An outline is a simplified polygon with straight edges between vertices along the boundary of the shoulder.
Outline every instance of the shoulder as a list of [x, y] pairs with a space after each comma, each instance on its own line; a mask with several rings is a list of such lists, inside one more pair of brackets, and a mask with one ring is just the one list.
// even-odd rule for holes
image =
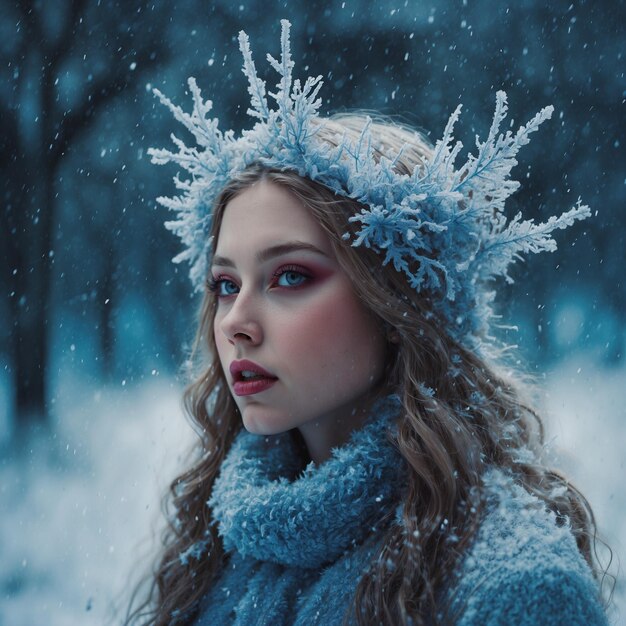
[[472, 545], [461, 561], [454, 583], [449, 591], [450, 605], [457, 626], [492, 626], [508, 624], [535, 626], [560, 624], [594, 626], [606, 625], [607, 621], [599, 599], [598, 587], [587, 564], [577, 548], [574, 537], [567, 526], [558, 527], [554, 514], [546, 510], [542, 502], [527, 492], [501, 471], [492, 469], [485, 477], [486, 505], [483, 519]]

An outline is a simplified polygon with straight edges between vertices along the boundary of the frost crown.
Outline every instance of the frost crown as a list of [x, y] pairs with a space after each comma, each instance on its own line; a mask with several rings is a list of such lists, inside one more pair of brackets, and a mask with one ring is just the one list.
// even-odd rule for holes
[[162, 205], [174, 211], [176, 218], [165, 225], [180, 237], [186, 249], [175, 257], [174, 262], [188, 261], [191, 265], [190, 276], [195, 289], [202, 290], [210, 261], [209, 233], [214, 202], [223, 188], [236, 175], [254, 163], [275, 169], [293, 171], [361, 204], [362, 209], [349, 219], [356, 224], [356, 236], [345, 234], [353, 246], [366, 246], [380, 253], [382, 266], [390, 263], [405, 276], [413, 289], [432, 303], [432, 307], [445, 320], [453, 337], [474, 347], [489, 335], [489, 323], [493, 316], [493, 280], [499, 276], [512, 283], [507, 268], [524, 254], [557, 249], [551, 232], [571, 226], [574, 221], [590, 216], [589, 206], [579, 203], [568, 211], [541, 223], [523, 219], [521, 212], [508, 221], [504, 213], [505, 202], [520, 185], [509, 177], [519, 149], [529, 142], [529, 137], [553, 112], [553, 106], [545, 107], [515, 133], [499, 131], [507, 112], [506, 93], [497, 91], [494, 118], [486, 141], [476, 140], [477, 155], [471, 154], [459, 169], [454, 165], [463, 144], [453, 140], [453, 127], [460, 115], [461, 105], [453, 112], [428, 161], [409, 176], [394, 170], [395, 155], [374, 159], [375, 138], [367, 123], [356, 141], [344, 136], [335, 148], [316, 137], [325, 119], [320, 116], [322, 76], [308, 77], [303, 84], [293, 76], [294, 63], [290, 51], [290, 22], [282, 19], [281, 58], [266, 57], [279, 77], [275, 92], [269, 92], [257, 73], [245, 31], [238, 34], [251, 101], [248, 113], [257, 122], [237, 137], [233, 130], [221, 131], [218, 119], [210, 117], [212, 101], [203, 99], [194, 77], [187, 81], [194, 100], [191, 113], [186, 113], [155, 88], [156, 94], [193, 136], [197, 145], [190, 147], [172, 134], [177, 151], [150, 149], [152, 161], [158, 165], [173, 162], [188, 172], [186, 179], [174, 178], [180, 196], [157, 198]]

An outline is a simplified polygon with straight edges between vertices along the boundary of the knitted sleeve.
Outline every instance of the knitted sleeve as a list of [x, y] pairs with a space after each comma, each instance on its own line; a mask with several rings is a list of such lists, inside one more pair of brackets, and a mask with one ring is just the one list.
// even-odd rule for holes
[[600, 600], [598, 586], [587, 563], [577, 548], [575, 540], [567, 525], [559, 526], [553, 513], [546, 510], [543, 504], [501, 472], [495, 470], [485, 479], [488, 495], [487, 510], [473, 544], [461, 562], [442, 608], [457, 626], [607, 626], [608, 622]]
[[533, 571], [516, 567], [512, 563], [489, 580], [469, 598], [462, 614], [457, 622], [458, 626], [607, 626], [608, 622], [592, 583], [587, 577], [577, 571], [547, 564], [545, 568]]

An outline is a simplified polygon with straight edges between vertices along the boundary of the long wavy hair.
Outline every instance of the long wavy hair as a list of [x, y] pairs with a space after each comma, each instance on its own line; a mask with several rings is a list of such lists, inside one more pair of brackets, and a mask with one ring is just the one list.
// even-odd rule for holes
[[[579, 549], [598, 579], [605, 574], [595, 550], [596, 526], [589, 502], [564, 476], [543, 464], [542, 456], [544, 432], [541, 419], [524, 398], [519, 381], [521, 375], [496, 364], [501, 358], [480, 356], [454, 341], [426, 297], [417, 297], [404, 278], [390, 266], [382, 267], [379, 256], [369, 248], [352, 248], [341, 235], [352, 230], [348, 218], [361, 209], [356, 201], [336, 195], [326, 187], [287, 171], [273, 171], [255, 165], [230, 182], [215, 204], [211, 237], [215, 248], [225, 207], [234, 196], [262, 179], [287, 189], [310, 211], [329, 237], [337, 259], [363, 305], [375, 315], [389, 338], [385, 388], [399, 393], [403, 407], [394, 442], [405, 466], [408, 486], [402, 502], [402, 519], [389, 520], [380, 550], [357, 585], [354, 601], [345, 617], [360, 625], [446, 623], [452, 618], [441, 613], [435, 599], [454, 573], [454, 566], [470, 544], [480, 522], [482, 477], [487, 467], [496, 466], [507, 470], [515, 480], [556, 514], [557, 524], [569, 524]], [[218, 360], [213, 335], [216, 299], [207, 289], [201, 307], [194, 351], [199, 370], [184, 394], [184, 406], [198, 433], [194, 465], [171, 483], [166, 512], [168, 524], [163, 537], [163, 548], [143, 603], [127, 615], [127, 623], [162, 625], [192, 623], [200, 601], [228, 560], [207, 503], [222, 462], [242, 424]], [[409, 175], [431, 155], [432, 147], [422, 133], [379, 119], [372, 126], [372, 133], [379, 141], [377, 157], [404, 150], [395, 168]], [[355, 114], [328, 119], [317, 137], [332, 143], [345, 132], [357, 136], [366, 120], [364, 115]]]

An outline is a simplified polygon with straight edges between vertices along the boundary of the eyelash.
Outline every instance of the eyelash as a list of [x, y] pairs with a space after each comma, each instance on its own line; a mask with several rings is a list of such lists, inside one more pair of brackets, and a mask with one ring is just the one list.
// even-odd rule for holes
[[[299, 274], [305, 278], [304, 282], [300, 285], [289, 287], [281, 287], [282, 289], [295, 290], [304, 286], [310, 282], [312, 278], [311, 274], [308, 271], [301, 267], [293, 265], [288, 265], [281, 267], [273, 273], [272, 277], [277, 280], [284, 274], [291, 272]], [[217, 298], [229, 297], [227, 295], [218, 293], [219, 287], [222, 282], [230, 282], [236, 284], [229, 278], [219, 276], [215, 278], [211, 277], [206, 280], [206, 288], [211, 292], [215, 294]], [[228, 294], [232, 296], [237, 294]], [[271, 284], [274, 285], [275, 281]]]
[[206, 283], [206, 287], [210, 292], [214, 294], [219, 298], [223, 298], [223, 296], [217, 293], [218, 290], [221, 283], [227, 281], [232, 283], [233, 281], [229, 278], [219, 277], [215, 278], [207, 278]]

